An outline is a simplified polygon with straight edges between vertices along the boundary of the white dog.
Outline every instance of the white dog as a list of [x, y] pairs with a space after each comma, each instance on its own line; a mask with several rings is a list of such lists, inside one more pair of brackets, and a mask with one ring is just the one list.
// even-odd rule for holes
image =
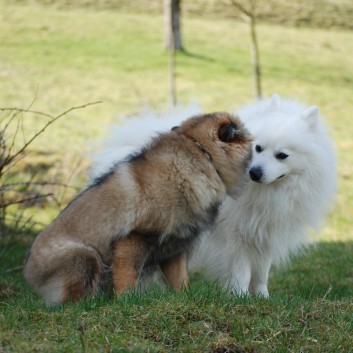
[[[281, 100], [277, 94], [271, 98], [260, 100], [241, 109], [236, 113], [244, 123], [254, 138], [253, 149], [253, 159], [249, 168], [249, 177], [236, 200], [226, 198], [215, 226], [208, 235], [203, 237], [200, 244], [194, 251], [191, 257], [189, 266], [192, 271], [200, 270], [206, 278], [218, 281], [223, 287], [240, 294], [253, 293], [268, 297], [267, 281], [271, 265], [278, 265], [305, 245], [309, 239], [308, 232], [310, 228], [317, 230], [324, 216], [330, 208], [336, 188], [336, 167], [334, 151], [323, 126], [316, 107], [307, 108], [298, 102], [290, 100]], [[93, 169], [93, 175], [99, 174], [107, 170], [112, 164], [150, 139], [154, 132], [170, 128], [191, 115], [201, 112], [199, 108], [192, 107], [183, 111], [170, 112], [163, 117], [150, 114], [146, 121], [143, 117], [127, 120], [127, 126], [121, 128], [110, 143], [111, 150], [97, 156]]]

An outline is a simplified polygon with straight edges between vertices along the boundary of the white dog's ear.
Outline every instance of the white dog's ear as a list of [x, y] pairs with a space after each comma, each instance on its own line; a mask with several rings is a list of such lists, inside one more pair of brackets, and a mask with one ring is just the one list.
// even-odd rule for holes
[[303, 117], [309, 126], [309, 128], [313, 131], [316, 127], [319, 115], [319, 110], [317, 106], [311, 106], [304, 112]]
[[281, 102], [281, 98], [280, 97], [277, 93], [273, 93], [273, 95], [271, 97], [270, 101], [270, 105], [276, 107], [280, 106]]

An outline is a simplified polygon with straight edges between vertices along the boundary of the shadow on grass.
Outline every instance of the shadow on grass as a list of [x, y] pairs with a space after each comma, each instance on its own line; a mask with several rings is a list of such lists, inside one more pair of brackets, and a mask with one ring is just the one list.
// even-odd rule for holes
[[187, 50], [182, 50], [184, 51], [180, 52], [180, 55], [185, 55], [183, 56], [188, 57], [190, 58], [200, 60], [206, 62], [211, 62], [213, 63], [217, 61], [215, 59], [208, 56], [196, 53], [191, 52]]

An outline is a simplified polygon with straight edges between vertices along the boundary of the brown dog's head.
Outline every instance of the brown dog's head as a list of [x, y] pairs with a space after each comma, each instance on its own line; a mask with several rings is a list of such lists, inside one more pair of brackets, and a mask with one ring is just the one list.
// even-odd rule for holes
[[251, 145], [252, 139], [250, 135], [239, 118], [227, 113], [215, 113], [196, 116], [185, 121], [176, 131], [194, 140], [205, 153], [209, 155], [210, 159], [225, 185], [227, 190], [228, 194], [232, 195], [238, 186], [244, 175], [248, 163], [251, 157]]

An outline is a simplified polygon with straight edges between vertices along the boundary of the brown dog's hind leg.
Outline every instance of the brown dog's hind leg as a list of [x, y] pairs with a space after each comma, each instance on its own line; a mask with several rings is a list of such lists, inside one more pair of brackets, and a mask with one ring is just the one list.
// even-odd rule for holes
[[[24, 274], [27, 280], [43, 298], [47, 305], [51, 306], [64, 303], [70, 301], [76, 301], [85, 296], [93, 294], [97, 291], [98, 285], [104, 270], [104, 265], [97, 251], [86, 245], [76, 242], [61, 239], [47, 247], [43, 246], [33, 247], [25, 265]], [[60, 247], [60, 251], [54, 252], [55, 248]]]
[[135, 234], [131, 234], [126, 237], [119, 239], [114, 243], [112, 264], [113, 280], [114, 286], [118, 294], [122, 294], [125, 290], [135, 288], [137, 284], [144, 262], [146, 249], [145, 248], [145, 244], [139, 235]]
[[188, 276], [187, 267], [186, 254], [181, 253], [177, 255], [166, 261], [161, 265], [161, 269], [167, 281], [175, 291], [180, 291], [181, 288], [188, 288]]
[[67, 279], [65, 281], [63, 297], [61, 301], [63, 303], [70, 301], [75, 302], [87, 295], [93, 294], [96, 292], [99, 281], [103, 273], [103, 264], [98, 254], [93, 250], [83, 249], [74, 250], [71, 255], [72, 257], [63, 264], [63, 271], [65, 271]]

